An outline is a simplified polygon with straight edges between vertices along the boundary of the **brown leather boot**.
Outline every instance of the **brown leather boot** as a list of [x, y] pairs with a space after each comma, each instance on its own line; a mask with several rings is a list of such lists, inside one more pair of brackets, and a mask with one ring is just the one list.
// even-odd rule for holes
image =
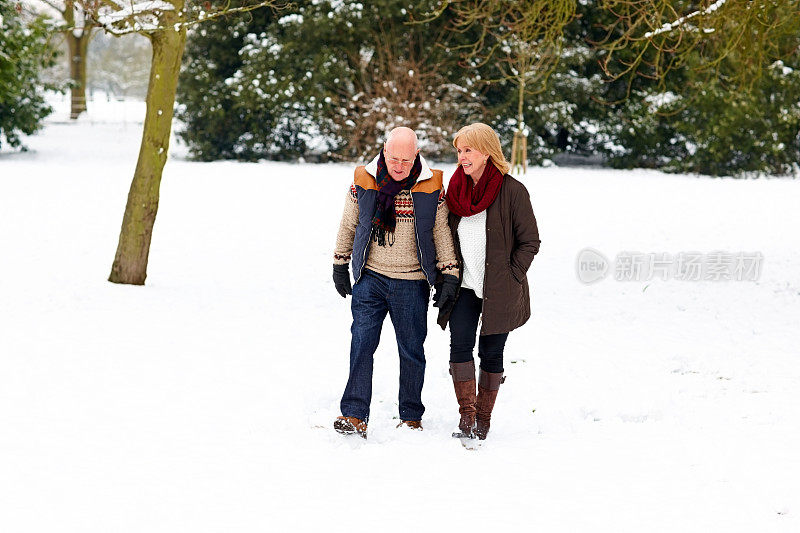
[[456, 397], [459, 405], [459, 411], [460, 417], [459, 426], [459, 431], [452, 434], [453, 437], [462, 438], [473, 438], [474, 434], [473, 429], [475, 424], [476, 412], [476, 389], [475, 368], [474, 361], [470, 361], [463, 363], [450, 363], [450, 374], [452, 375]]
[[502, 373], [494, 373], [486, 372], [481, 369], [479, 375], [478, 392], [476, 402], [476, 424], [475, 433], [480, 440], [486, 439], [490, 426], [491, 415], [500, 385], [506, 380]]
[[396, 428], [407, 427], [411, 429], [417, 429], [421, 431], [423, 429], [421, 423], [421, 421], [413, 421], [401, 420], [401, 421], [396, 427]]
[[366, 440], [367, 436], [367, 421], [354, 417], [338, 416], [334, 422], [334, 428], [338, 433], [346, 435], [357, 434]]

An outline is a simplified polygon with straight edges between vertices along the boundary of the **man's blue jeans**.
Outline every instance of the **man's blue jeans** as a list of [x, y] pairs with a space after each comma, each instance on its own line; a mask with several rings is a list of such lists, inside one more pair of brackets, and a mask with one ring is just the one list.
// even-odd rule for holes
[[383, 322], [388, 311], [395, 330], [400, 359], [399, 394], [399, 415], [401, 420], [417, 421], [421, 420], [424, 410], [421, 398], [426, 363], [423, 346], [427, 333], [427, 313], [429, 293], [429, 286], [426, 280], [403, 280], [391, 278], [366, 270], [360, 280], [353, 287], [351, 309], [353, 318], [349, 378], [340, 404], [342, 415], [367, 420], [369, 416], [372, 391], [373, 357], [379, 343]]

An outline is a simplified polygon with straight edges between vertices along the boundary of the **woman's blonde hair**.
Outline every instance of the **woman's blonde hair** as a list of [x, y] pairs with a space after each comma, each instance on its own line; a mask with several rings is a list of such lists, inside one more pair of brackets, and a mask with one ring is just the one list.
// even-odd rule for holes
[[483, 123], [474, 123], [460, 129], [456, 134], [453, 140], [453, 146], [457, 148], [456, 143], [461, 138], [462, 142], [481, 153], [488, 155], [493, 164], [505, 175], [509, 172], [511, 166], [506, 160], [503, 154], [498, 135], [491, 127]]

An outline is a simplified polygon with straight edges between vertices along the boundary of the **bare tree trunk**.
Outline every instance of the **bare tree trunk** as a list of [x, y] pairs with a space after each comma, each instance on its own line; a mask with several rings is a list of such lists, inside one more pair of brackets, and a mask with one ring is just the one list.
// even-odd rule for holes
[[518, 86], [519, 86], [517, 118], [518, 127], [513, 136], [511, 164], [512, 170], [520, 177], [527, 173], [527, 139], [525, 135], [524, 112], [525, 80], [524, 73], [519, 77]]
[[73, 84], [70, 90], [71, 98], [71, 107], [70, 118], [74, 120], [78, 118], [80, 114], [87, 110], [86, 101], [86, 85], [87, 77], [86, 70], [88, 46], [91, 36], [92, 28], [84, 28], [78, 37], [71, 31], [66, 32], [66, 38], [69, 50], [70, 78]]
[[180, 26], [177, 32], [170, 28], [177, 20], [171, 20], [167, 17], [164, 25], [170, 29], [153, 33], [149, 37], [153, 48], [152, 62], [146, 104], [147, 108], [143, 134], [137, 165], [129, 193], [118, 245], [109, 280], [115, 283], [143, 285], [146, 277], [150, 244], [159, 202], [160, 183], [168, 152], [176, 89], [186, 38], [186, 26]]

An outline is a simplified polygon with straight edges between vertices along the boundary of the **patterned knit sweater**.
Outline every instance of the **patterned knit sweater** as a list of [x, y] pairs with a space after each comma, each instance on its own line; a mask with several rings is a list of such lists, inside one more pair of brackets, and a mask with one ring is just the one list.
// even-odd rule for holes
[[[389, 277], [398, 279], [421, 280], [426, 279], [418, 261], [414, 224], [414, 213], [411, 193], [406, 189], [395, 195], [396, 227], [393, 235], [387, 234], [387, 246], [380, 246], [374, 241], [370, 241], [366, 268]], [[443, 190], [439, 198], [433, 234], [437, 257], [436, 268], [445, 273], [455, 275], [459, 274], [452, 236], [447, 223], [448, 211]], [[351, 259], [359, 212], [356, 188], [353, 184], [347, 194], [344, 211], [337, 237], [334, 255], [334, 264], [348, 264]]]

